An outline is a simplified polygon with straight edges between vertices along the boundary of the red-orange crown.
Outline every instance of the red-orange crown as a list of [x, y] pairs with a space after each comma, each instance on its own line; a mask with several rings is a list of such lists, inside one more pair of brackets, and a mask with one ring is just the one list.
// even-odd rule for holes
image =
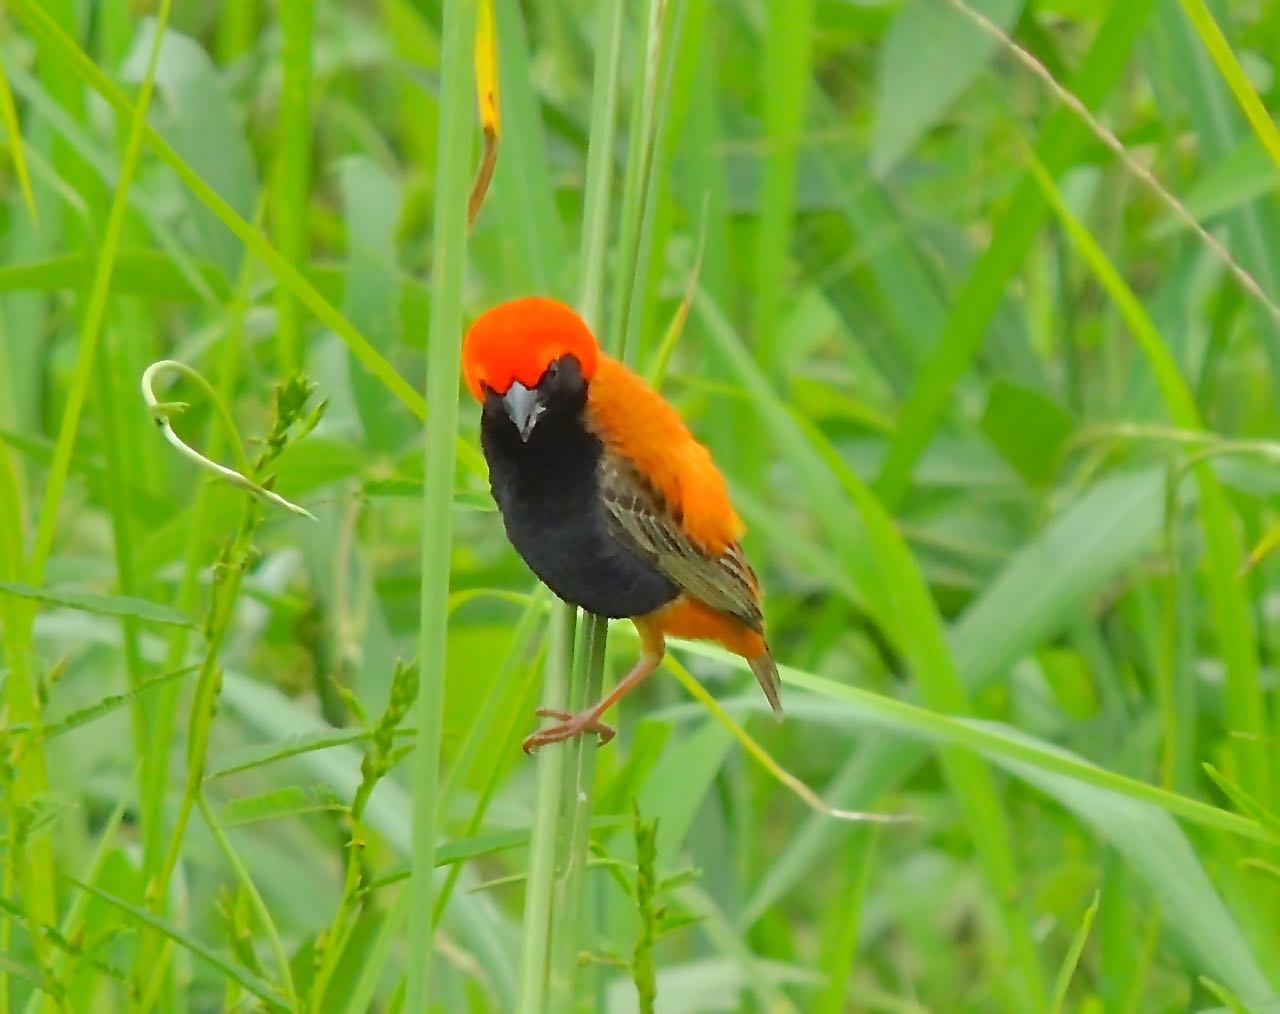
[[578, 361], [585, 379], [589, 381], [595, 372], [599, 351], [596, 341], [585, 323], [573, 309], [555, 300], [539, 297], [526, 297], [502, 303], [484, 312], [472, 324], [464, 340], [462, 359], [464, 377], [474, 397], [483, 402], [485, 387], [504, 395], [515, 380], [528, 387], [535, 386], [549, 365], [563, 355], [572, 354]]

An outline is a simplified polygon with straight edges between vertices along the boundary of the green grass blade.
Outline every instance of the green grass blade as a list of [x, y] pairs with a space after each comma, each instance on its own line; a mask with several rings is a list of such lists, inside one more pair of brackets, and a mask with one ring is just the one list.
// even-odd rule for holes
[[[272, 204], [276, 219], [277, 250], [293, 266], [303, 266], [307, 259], [312, 120], [312, 43], [316, 4], [311, 0], [285, 0], [279, 6], [279, 21], [282, 38], [281, 61], [283, 78], [276, 130], [277, 169]], [[284, 377], [302, 368], [305, 361], [305, 347], [300, 305], [296, 293], [283, 286], [277, 296], [277, 341], [279, 369]]]
[[[1074, 812], [1080, 820], [1090, 824], [1121, 853], [1139, 878], [1145, 879], [1162, 908], [1167, 925], [1193, 950], [1199, 967], [1228, 982], [1243, 995], [1257, 1000], [1271, 996], [1271, 989], [1249, 942], [1213, 885], [1189, 839], [1167, 817], [1143, 805], [1062, 778], [1038, 766], [1034, 767], [1007, 761], [1006, 766]], [[1026, 739], [1019, 732], [1008, 730], [1010, 737]]]
[[[562, 747], [553, 747], [538, 758], [533, 806], [535, 823], [532, 828], [519, 962], [519, 981], [515, 1008], [518, 1014], [538, 1014], [546, 1010], [553, 913], [552, 904], [558, 857], [558, 837], [565, 785]], [[550, 707], [561, 707], [568, 698], [569, 675], [573, 662], [572, 648], [577, 610], [567, 605], [557, 603], [552, 606], [552, 617], [548, 635], [548, 650], [544, 670], [542, 699]]]
[[[561, 777], [571, 786], [563, 818], [566, 837], [553, 901], [560, 918], [553, 916], [548, 975], [548, 1003], [553, 1011], [573, 1004], [579, 978], [585, 979], [589, 996], [591, 969], [580, 970], [578, 956], [584, 938], [589, 938], [594, 907], [592, 888], [585, 875], [594, 796], [596, 761], [594, 746], [580, 737], [555, 754], [565, 770]], [[616, 131], [617, 98], [622, 72], [622, 39], [626, 13], [622, 5], [600, 5], [596, 29], [601, 55], [594, 68], [593, 93], [589, 132], [579, 262], [583, 268], [576, 300], [585, 320], [598, 329], [602, 324], [607, 239], [610, 221], [608, 198], [613, 180], [612, 150]], [[601, 618], [584, 614], [581, 626], [582, 637], [568, 685], [568, 700], [571, 710], [590, 706], [603, 692], [607, 623]], [[621, 355], [626, 338], [617, 321], [604, 344], [611, 354]], [[629, 153], [629, 162], [634, 162], [642, 153], [638, 150]]]
[[[886, 598], [898, 621], [894, 633], [925, 701], [934, 709], [963, 713], [970, 707], [929, 590], [903, 539], [885, 509], [830, 447], [821, 450], [859, 511], [873, 547], [883, 582], [878, 593]], [[1019, 876], [1007, 819], [989, 771], [974, 758], [963, 754], [941, 755], [942, 766], [963, 809], [971, 836], [995, 889], [1007, 898], [1019, 893]], [[1010, 985], [1013, 1004], [1040, 1007], [1045, 1003], [1044, 986], [1028, 920], [1020, 906], [1006, 905], [1002, 913], [1008, 938], [1003, 944], [1012, 952], [1020, 981]], [[821, 449], [820, 436], [813, 430], [810, 436]]]
[[1205, 1], [1201, 0], [1180, 0], [1183, 9], [1214, 63], [1236, 99], [1262, 145], [1276, 165], [1280, 168], [1280, 134], [1270, 113], [1257, 93]]
[[1075, 974], [1099, 908], [1100, 893], [1096, 893], [1090, 905], [1086, 910], [1068, 951], [1059, 970], [1051, 998], [1049, 1008], [1050, 1014], [1058, 1014], [1062, 1011], [1071, 982]]
[[846, 1009], [849, 980], [855, 967], [865, 900], [874, 868], [877, 834], [873, 828], [861, 828], [852, 833], [844, 854], [847, 885], [830, 914], [824, 942], [822, 969], [827, 974], [827, 983], [814, 1000], [813, 1014], [839, 1014]]
[[[840, 720], [857, 720], [876, 727], [896, 730], [921, 738], [966, 747], [992, 760], [1021, 762], [1047, 774], [1061, 775], [1088, 786], [1106, 789], [1130, 801], [1148, 803], [1201, 827], [1231, 833], [1247, 840], [1271, 841], [1272, 833], [1256, 821], [1092, 764], [1064, 751], [998, 725], [950, 715], [842, 683], [789, 666], [779, 666], [783, 681], [851, 706], [838, 716]], [[719, 649], [692, 643], [683, 647], [687, 653], [726, 661], [732, 658]]]
[[[26, 561], [25, 576], [30, 585], [43, 585], [46, 565], [51, 552], [84, 405], [94, 374], [94, 361], [106, 313], [114, 262], [124, 228], [128, 192], [138, 165], [141, 143], [152, 91], [160, 39], [170, 11], [170, 0], [164, 0], [160, 8], [159, 25], [149, 57], [148, 70], [135, 106], [127, 105], [131, 117], [118, 183], [110, 203], [92, 284], [84, 311], [76, 353], [76, 367], [70, 383], [30, 553]], [[25, 903], [34, 917], [45, 924], [56, 922], [53, 855], [46, 840], [34, 842], [28, 868], [35, 875], [24, 882]], [[16, 784], [21, 805], [43, 789], [45, 761], [40, 743], [34, 743], [21, 764]], [[9, 677], [10, 713], [17, 721], [34, 720], [40, 708], [34, 701], [15, 700], [25, 689], [34, 693], [34, 686], [26, 681], [20, 668], [16, 678]], [[19, 643], [30, 636], [21, 629], [35, 618], [30, 609], [17, 612], [16, 655], [24, 657], [29, 653]]]
[[261, 1000], [269, 1010], [286, 1012], [290, 1009], [281, 996], [267, 983], [222, 955], [196, 937], [149, 911], [94, 885], [68, 878], [75, 885], [129, 916], [131, 920], [158, 932], [211, 966]]
[[[910, 554], [883, 508], [810, 426], [810, 454], [817, 456], [839, 481], [845, 494], [860, 512], [874, 559], [870, 598], [883, 604], [882, 622], [886, 636], [895, 643], [906, 658], [926, 700], [934, 707], [957, 712], [967, 709], [966, 693], [957, 675], [931, 597]], [[966, 823], [994, 885], [1006, 896], [1016, 891], [1017, 876], [1007, 828], [989, 772], [972, 757], [955, 754], [943, 756], [943, 766], [966, 815]], [[1044, 991], [1029, 929], [1020, 911], [1005, 907], [1007, 946], [1013, 949], [1019, 977], [1011, 1002], [1043, 1005]], [[741, 353], [732, 357], [743, 381], [770, 416], [786, 419], [788, 415], [759, 368]], [[725, 342], [735, 342], [734, 335], [724, 334]]]
[[[901, 502], [908, 489], [915, 465], [943, 418], [954, 387], [970, 365], [986, 336], [986, 327], [1004, 299], [1009, 281], [1023, 265], [1030, 247], [1049, 211], [1036, 183], [1029, 176], [1022, 181], [1002, 214], [989, 231], [993, 240], [975, 264], [953, 298], [951, 312], [898, 415], [899, 423], [876, 484], [877, 491], [891, 511]], [[1095, 110], [1115, 85], [1128, 64], [1130, 50], [1154, 8], [1154, 0], [1134, 0], [1111, 7], [1069, 88], [1088, 107]], [[1062, 171], [1085, 136], [1072, 110], [1058, 109], [1049, 117], [1036, 144], [1037, 155], [1054, 174]]]
[[[897, 0], [882, 3], [546, 0], [228, 1], [165, 29], [150, 76], [159, 4], [0, 0], [0, 190], [0, 469], [0, 954], [0, 1014], [86, 1009], [583, 1010], [750, 1008], [818, 1011], [1265, 1009], [1280, 986], [1280, 770], [1271, 643], [1280, 552], [1239, 563], [1280, 529], [1279, 429], [1280, 168], [1255, 107], [1275, 98], [1266, 43], [1280, 31], [1280, 3], [1235, 7], [1223, 0]], [[438, 318], [535, 293], [566, 301], [671, 402], [728, 480], [784, 679], [785, 722], [774, 721], [743, 663], [711, 645], [672, 640], [664, 668], [610, 715], [619, 737], [520, 753], [540, 703], [575, 710], [636, 659], [634, 624], [581, 618], [538, 585], [504, 536], [455, 360], [440, 367]], [[86, 369], [77, 355], [144, 83], [153, 90], [41, 581], [28, 571], [47, 478], [59, 479], [59, 428]], [[317, 430], [259, 474], [220, 416], [259, 433], [275, 374], [303, 364], [330, 407]], [[430, 673], [438, 731], [402, 712], [407, 669], [444, 580], [449, 614]], [[156, 400], [191, 403], [171, 427], [203, 460], [177, 456], [136, 392], [149, 363], [189, 363], [218, 393], [175, 371], [157, 382]], [[312, 514], [304, 526], [254, 500], [252, 545], [225, 537], [247, 520], [245, 493], [204, 473], [240, 453], [251, 482]], [[63, 880], [66, 872], [150, 913], [265, 987], [270, 1002], [160, 929]], [[460, 258], [437, 250], [453, 164], [459, 215], [489, 186]], [[421, 901], [424, 796], [434, 849], [427, 917]], [[452, 538], [443, 549], [428, 501], [447, 486]], [[439, 474], [423, 443], [454, 440], [453, 474]], [[475, 10], [476, 34], [451, 47], [457, 19]], [[1028, 130], [1048, 180], [1037, 180], [1021, 140]]]
[[602, 318], [609, 218], [609, 199], [613, 177], [612, 156], [615, 143], [619, 84], [622, 62], [622, 47], [625, 11], [622, 5], [602, 5], [596, 29], [596, 39], [602, 59], [597, 62], [593, 83], [590, 128], [588, 141], [580, 261], [580, 286], [578, 294], [578, 309], [590, 326], [598, 330], [604, 323]]
[[[508, 949], [517, 939], [510, 929], [510, 922], [464, 893], [475, 878], [462, 880], [463, 891], [453, 897], [445, 922], [453, 938], [468, 949], [484, 969], [498, 1008], [505, 1010], [514, 1009], [515, 985]], [[325, 725], [310, 709], [261, 681], [230, 669], [225, 671], [221, 702], [248, 727], [264, 738], [281, 739], [325, 731]], [[412, 795], [394, 779], [383, 779], [369, 801], [363, 816], [364, 824], [383, 838], [398, 856], [409, 856], [412, 850]], [[350, 745], [298, 755], [295, 762], [314, 778], [325, 782], [343, 799], [351, 799], [360, 781], [361, 754]]]
[[[1191, 469], [1200, 492], [1198, 503], [1207, 553], [1210, 606], [1220, 650], [1226, 663], [1226, 699], [1229, 728], [1253, 738], [1232, 740], [1229, 746], [1241, 770], [1243, 784], [1262, 799], [1270, 799], [1274, 780], [1273, 761], [1260, 741], [1268, 727], [1255, 650], [1256, 635], [1245, 585], [1237, 578], [1245, 555], [1227, 496], [1211, 466], [1202, 460]], [[1168, 348], [1142, 305], [1091, 234], [1068, 209], [1047, 171], [1032, 155], [1031, 172], [1082, 257], [1119, 308], [1154, 373], [1171, 421], [1183, 430], [1203, 429], [1194, 397]]]
[[468, 2], [447, 5], [444, 15], [438, 170], [433, 231], [434, 294], [428, 352], [428, 400], [435, 406], [426, 437], [421, 555], [423, 579], [420, 622], [420, 666], [423, 673], [416, 711], [417, 731], [413, 761], [413, 833], [409, 944], [413, 959], [408, 970], [407, 1009], [425, 1010], [431, 984], [435, 850], [438, 836], [439, 761], [444, 699], [444, 678], [448, 647], [450, 560], [453, 535], [453, 505], [457, 442], [458, 388], [462, 334], [462, 297], [465, 263], [473, 104], [470, 55], [475, 33], [475, 4]]
[[[913, 3], [900, 7], [883, 39], [878, 53], [870, 166], [875, 176], [884, 178], [916, 142], [969, 87], [991, 57], [995, 40], [975, 34], [973, 26], [957, 12], [939, 4]], [[1023, 0], [976, 0], [983, 14], [1007, 29], [1022, 13]], [[935, 70], [927, 76], [918, 73], [921, 66], [931, 66]]]
[[[527, 285], [540, 294], [562, 294], [566, 291], [565, 267], [572, 257], [567, 244], [553, 180], [556, 167], [548, 156], [547, 140], [536, 93], [525, 84], [533, 73], [520, 3], [509, 0], [496, 0], [495, 8], [503, 119], [502, 148], [491, 191], [503, 214], [504, 229], [514, 230], [519, 272], [528, 274]], [[512, 292], [503, 295], [525, 294]]]
[[[1232, 109], [1231, 98], [1190, 22], [1174, 4], [1164, 4], [1153, 24], [1154, 57], [1151, 62], [1152, 81], [1164, 95], [1186, 105], [1188, 126], [1196, 132], [1204, 161], [1218, 164], [1239, 146], [1245, 135]], [[1280, 244], [1275, 240], [1280, 217], [1269, 202], [1257, 201], [1226, 217], [1229, 245], [1266, 294], [1280, 290]], [[1260, 304], [1254, 314], [1273, 377], [1280, 374], [1280, 327], [1272, 299], [1267, 307]], [[1261, 157], [1271, 161], [1265, 150]]]
[[270, 910], [263, 900], [246, 867], [202, 794], [198, 799], [200, 811], [224, 858], [233, 871], [242, 889], [248, 896], [253, 909], [266, 934], [274, 958], [289, 1009], [298, 1009], [298, 1000], [293, 974], [283, 941]]
[[811, 85], [814, 14], [812, 0], [772, 0], [766, 6], [767, 16], [763, 76], [765, 137], [767, 142], [756, 245], [756, 281], [755, 330], [763, 363], [773, 371], [784, 365], [780, 357], [788, 345], [780, 330], [794, 224], [796, 179], [809, 89]]
[[[148, 127], [144, 127], [144, 137], [157, 155], [248, 249], [327, 327], [346, 343], [359, 362], [375, 376], [411, 411], [422, 420], [426, 418], [426, 400], [391, 365], [361, 333], [308, 281], [299, 268], [291, 263], [184, 162], [167, 142]], [[54, 47], [72, 71], [102, 97], [118, 112], [124, 113], [132, 108], [126, 97], [33, 0], [14, 0], [13, 6], [33, 32]], [[476, 450], [469, 447], [460, 453], [472, 471], [482, 472], [483, 465]]]
[[31, 583], [41, 584], [54, 537], [58, 507], [62, 500], [81, 414], [93, 373], [97, 347], [106, 313], [115, 261], [125, 223], [129, 190], [138, 166], [142, 140], [147, 131], [146, 122], [161, 42], [171, 6], [170, 0], [163, 0], [145, 78], [135, 107], [124, 100], [130, 124], [118, 182], [108, 211], [103, 238], [81, 328], [76, 360], [77, 367], [63, 414], [28, 567]]

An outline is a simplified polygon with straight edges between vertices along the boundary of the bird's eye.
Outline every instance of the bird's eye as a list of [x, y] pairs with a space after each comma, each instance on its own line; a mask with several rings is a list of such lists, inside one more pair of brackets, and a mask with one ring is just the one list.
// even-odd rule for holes
[[560, 361], [556, 360], [551, 363], [546, 372], [548, 377], [552, 379], [558, 378], [560, 371]]

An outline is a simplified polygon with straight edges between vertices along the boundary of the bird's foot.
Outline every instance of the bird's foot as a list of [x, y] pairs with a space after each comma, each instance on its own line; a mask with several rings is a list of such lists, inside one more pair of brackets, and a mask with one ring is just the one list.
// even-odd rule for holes
[[525, 739], [522, 746], [525, 753], [532, 754], [534, 750], [549, 744], [559, 742], [587, 733], [596, 733], [599, 737], [599, 746], [607, 743], [615, 736], [615, 730], [595, 717], [590, 710], [575, 714], [561, 710], [542, 708], [535, 713], [540, 717], [559, 719], [560, 723], [540, 730]]

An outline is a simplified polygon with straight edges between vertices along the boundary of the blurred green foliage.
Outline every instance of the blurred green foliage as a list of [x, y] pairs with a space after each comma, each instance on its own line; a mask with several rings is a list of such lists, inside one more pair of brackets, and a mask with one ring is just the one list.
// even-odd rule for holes
[[[619, 50], [618, 136], [605, 152], [607, 254], [581, 263], [593, 86], [612, 52], [583, 0], [496, 0], [504, 130], [491, 191], [467, 242], [463, 313], [533, 291], [575, 300], [585, 274], [604, 272], [598, 331], [662, 384], [728, 475], [767, 594], [770, 640], [784, 668], [785, 723], [774, 725], [746, 670], [712, 651], [674, 650], [775, 760], [833, 807], [905, 814], [907, 823], [855, 826], [807, 808], [666, 674], [649, 681], [615, 715], [619, 738], [595, 755], [592, 818], [568, 980], [546, 985], [584, 1010], [663, 1010], [1268, 1010], [1280, 1003], [1280, 715], [1276, 557], [1243, 563], [1276, 522], [1280, 360], [1280, 170], [1240, 103], [1280, 109], [1280, 2], [1232, 0], [1208, 4], [1227, 46], [1215, 50], [1199, 4], [1165, 0], [968, 0], [1062, 83], [1162, 181], [1271, 298], [1269, 308], [1021, 62], [949, 0], [675, 0], [627, 4]], [[0, 24], [0, 850], [0, 1010], [402, 1009], [409, 948], [410, 763], [424, 488], [422, 406], [432, 308], [442, 0], [177, 4], [150, 67], [160, 5], [107, 0], [9, 0]], [[549, 604], [503, 537], [476, 450], [476, 411], [462, 401], [454, 495], [451, 595], [444, 690], [433, 1009], [532, 1010], [518, 974], [536, 778], [518, 743], [535, 725]], [[329, 407], [313, 432], [272, 449], [273, 490], [314, 513], [315, 524], [261, 503], [253, 530], [245, 493], [198, 469], [163, 441], [137, 390], [144, 368], [160, 358], [189, 363], [224, 399], [257, 460], [270, 436], [276, 386], [303, 369]], [[207, 393], [181, 377], [158, 394], [190, 405], [173, 427], [214, 461], [234, 460]], [[609, 637], [608, 672], [626, 671], [636, 645], [623, 624]], [[155, 92], [134, 159], [129, 114], [150, 80]], [[187, 726], [193, 695], [216, 692], [212, 722]], [[198, 785], [183, 785], [207, 732]]]

